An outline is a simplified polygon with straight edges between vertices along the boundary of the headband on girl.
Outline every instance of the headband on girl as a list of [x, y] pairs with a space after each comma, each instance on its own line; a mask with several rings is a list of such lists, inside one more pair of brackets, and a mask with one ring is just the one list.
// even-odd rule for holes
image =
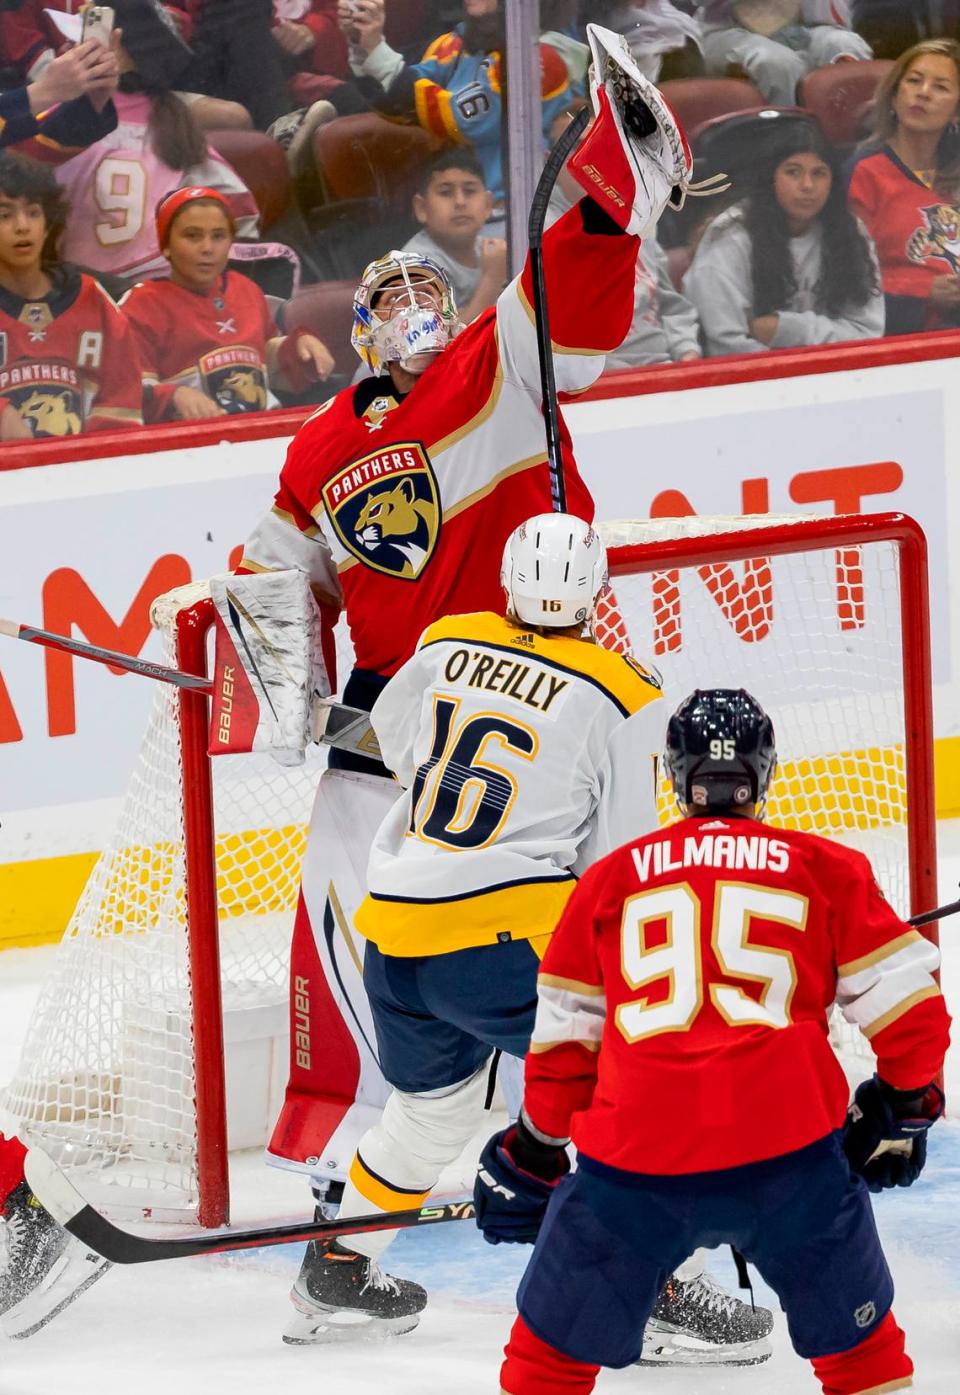
[[198, 200], [210, 200], [219, 204], [224, 210], [233, 229], [234, 217], [228, 200], [222, 193], [212, 188], [200, 186], [189, 186], [174, 191], [164, 197], [156, 208], [156, 229], [160, 248], [164, 249], [168, 242], [171, 225], [184, 206]]

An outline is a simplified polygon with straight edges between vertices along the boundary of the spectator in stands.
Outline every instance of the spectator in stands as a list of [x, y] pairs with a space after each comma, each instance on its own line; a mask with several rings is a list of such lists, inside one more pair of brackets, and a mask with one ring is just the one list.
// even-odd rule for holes
[[303, 329], [285, 337], [278, 334], [263, 292], [242, 274], [226, 268], [235, 229], [229, 200], [213, 188], [181, 188], [164, 198], [156, 213], [157, 240], [169, 265], [169, 280], [151, 280], [134, 287], [120, 304], [138, 342], [143, 369], [147, 420], [196, 419], [261, 410], [278, 404], [269, 387], [298, 394], [329, 375], [335, 362], [323, 342]]
[[[448, 140], [472, 146], [483, 167], [486, 183], [494, 198], [494, 216], [488, 229], [491, 234], [502, 234], [504, 223], [504, 182], [501, 157], [504, 21], [500, 0], [464, 0], [462, 22], [432, 44], [419, 64], [409, 65], [384, 40], [384, 0], [339, 0], [338, 13], [348, 39], [350, 65], [356, 77], [368, 80], [363, 88], [372, 105], [388, 115], [414, 117], [421, 126]], [[546, 140], [551, 121], [569, 100], [569, 83], [565, 62], [552, 46], [541, 44], [543, 131]]]
[[427, 255], [444, 269], [451, 283], [462, 322], [466, 324], [495, 301], [507, 282], [507, 246], [504, 239], [480, 236], [490, 214], [493, 200], [485, 184], [482, 166], [474, 156], [461, 148], [443, 151], [420, 171], [412, 211], [423, 228], [409, 240], [402, 250]]
[[121, 123], [108, 138], [60, 166], [56, 175], [69, 194], [70, 212], [63, 248], [65, 258], [97, 274], [129, 281], [167, 274], [167, 264], [158, 245], [152, 213], [164, 196], [180, 187], [200, 185], [216, 188], [229, 198], [233, 219], [243, 239], [258, 237], [258, 214], [255, 200], [238, 175], [206, 141], [189, 108], [172, 91], [146, 76], [154, 49], [149, 42], [143, 52], [132, 47], [125, 31], [120, 51], [121, 81], [116, 101]]
[[[687, 298], [676, 290], [670, 276], [667, 256], [654, 234], [648, 233], [643, 239], [637, 261], [633, 321], [627, 336], [619, 348], [606, 355], [605, 371], [697, 359], [701, 357], [699, 322], [696, 309]], [[559, 175], [548, 205], [547, 225], [551, 224], [583, 197], [581, 188], [564, 167]], [[555, 144], [569, 121], [582, 104], [574, 104], [557, 118], [551, 126], [551, 144]]]
[[117, 112], [113, 102], [118, 80], [117, 42], [110, 49], [98, 42], [91, 41], [70, 48], [42, 68], [36, 77], [25, 86], [0, 93], [0, 148], [42, 138], [28, 153], [35, 158], [65, 158], [66, 152], [95, 143], [110, 133], [117, 125]]
[[696, 75], [703, 72], [702, 39], [699, 23], [691, 15], [683, 12], [669, 0], [638, 0], [625, 4], [618, 0], [606, 0], [595, 7], [597, 22], [623, 34], [640, 69], [650, 80], [656, 82], [666, 76], [675, 77]]
[[935, 39], [918, 44], [901, 55], [879, 89], [875, 103], [872, 132], [853, 165], [849, 186], [849, 202], [876, 242], [886, 302], [888, 335], [960, 325], [960, 50], [960, 44], [951, 39]]
[[182, 78], [182, 89], [238, 103], [248, 109], [257, 128], [264, 130], [290, 108], [282, 62], [282, 51], [273, 37], [273, 0], [176, 0], [177, 6], [186, 12], [190, 21], [189, 36], [193, 57]]
[[863, 228], [848, 210], [835, 156], [815, 122], [794, 122], [783, 131], [782, 138], [759, 167], [753, 188], [747, 198], [722, 212], [704, 233], [684, 282], [684, 290], [699, 312], [708, 355], [736, 354], [878, 337], [884, 333], [884, 309], [873, 245]]
[[862, 37], [850, 29], [850, 0], [704, 0], [698, 12], [704, 31], [704, 53], [707, 71], [723, 75], [731, 68], [742, 70], [772, 105], [789, 106], [795, 103], [797, 83], [812, 69], [842, 60], [872, 58], [870, 47]]
[[59, 261], [57, 243], [67, 213], [63, 194], [50, 171], [13, 155], [0, 154], [0, 329], [4, 350], [0, 374], [0, 439], [20, 439], [25, 428], [33, 437], [59, 437], [95, 430], [141, 424], [141, 368], [133, 336], [118, 309], [95, 281]]

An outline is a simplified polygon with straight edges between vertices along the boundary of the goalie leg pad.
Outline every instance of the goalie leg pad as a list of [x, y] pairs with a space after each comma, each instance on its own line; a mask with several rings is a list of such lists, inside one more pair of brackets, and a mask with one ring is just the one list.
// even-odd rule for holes
[[[421, 1204], [438, 1180], [443, 1169], [458, 1158], [482, 1121], [487, 1082], [486, 1067], [453, 1087], [424, 1094], [406, 1094], [395, 1090], [387, 1102], [381, 1120], [362, 1137], [348, 1177], [338, 1217], [415, 1208]], [[396, 1230], [344, 1237], [345, 1246], [376, 1260], [396, 1237]]]

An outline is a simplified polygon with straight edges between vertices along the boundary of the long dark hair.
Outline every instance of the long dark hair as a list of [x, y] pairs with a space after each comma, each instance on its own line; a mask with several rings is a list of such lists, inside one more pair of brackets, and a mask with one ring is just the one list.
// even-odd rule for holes
[[183, 171], [205, 162], [208, 151], [205, 135], [189, 107], [169, 89], [152, 85], [135, 72], [128, 72], [120, 78], [120, 89], [125, 92], [146, 94], [150, 103], [150, 114], [147, 131], [147, 137], [152, 150], [163, 163], [174, 170]]
[[801, 154], [813, 154], [828, 166], [833, 177], [829, 197], [818, 218], [823, 237], [820, 275], [815, 294], [816, 311], [835, 319], [848, 307], [865, 303], [878, 288], [877, 273], [865, 233], [847, 207], [845, 189], [836, 155], [815, 123], [800, 122], [783, 131], [760, 163], [750, 192], [742, 204], [742, 216], [752, 242], [753, 315], [758, 316], [776, 313], [788, 306], [797, 290], [787, 218], [775, 195], [774, 178], [777, 169], [784, 161]]
[[68, 204], [64, 191], [48, 168], [4, 151], [0, 156], [0, 194], [12, 200], [21, 199], [41, 205], [46, 225], [46, 232], [41, 254], [41, 264], [47, 269], [59, 263], [58, 242], [67, 220]]

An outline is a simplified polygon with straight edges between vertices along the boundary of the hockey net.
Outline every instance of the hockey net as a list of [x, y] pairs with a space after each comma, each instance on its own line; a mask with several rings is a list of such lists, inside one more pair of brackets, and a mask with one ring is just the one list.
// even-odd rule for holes
[[[223, 1039], [256, 1035], [250, 1023], [285, 1016], [290, 932], [312, 799], [324, 754], [315, 749], [301, 768], [283, 768], [264, 755], [206, 758], [206, 702], [158, 683], [152, 715], [115, 832], [81, 897], [29, 1026], [19, 1069], [3, 1100], [28, 1140], [37, 1140], [69, 1169], [89, 1201], [113, 1213], [223, 1223], [228, 1213], [227, 1146], [251, 1141], [227, 1133]], [[597, 618], [600, 643], [632, 652], [661, 671], [668, 710], [695, 687], [744, 686], [756, 695], [774, 719], [781, 767], [767, 808], [770, 821], [839, 838], [869, 853], [886, 895], [904, 916], [931, 907], [935, 899], [931, 697], [924, 541], [918, 527], [897, 514], [866, 518], [693, 518], [603, 525], [610, 556], [612, 589]], [[211, 607], [202, 584], [159, 599], [153, 613], [170, 664], [205, 673]], [[869, 1050], [841, 1033], [837, 1045], [867, 1063]], [[663, 788], [661, 818], [675, 812]], [[350, 654], [340, 654], [341, 677], [349, 671]]]

